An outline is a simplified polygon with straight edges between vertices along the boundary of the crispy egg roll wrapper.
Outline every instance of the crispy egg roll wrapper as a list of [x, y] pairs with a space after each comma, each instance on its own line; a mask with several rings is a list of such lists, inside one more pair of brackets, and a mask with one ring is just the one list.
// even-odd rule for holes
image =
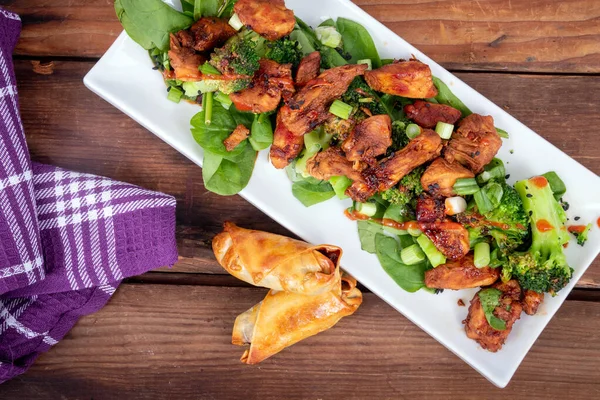
[[356, 286], [356, 279], [345, 275], [343, 285], [338, 279], [337, 288], [322, 294], [310, 296], [295, 293], [270, 290], [265, 299], [237, 317], [233, 328], [232, 343], [236, 345], [250, 344], [250, 348], [245, 351], [241, 358], [242, 363], [255, 364], [306, 338], [328, 329], [337, 323], [342, 317], [353, 314], [362, 302], [362, 294]]
[[239, 279], [256, 286], [260, 286], [279, 291], [285, 291], [308, 295], [315, 295], [331, 291], [340, 278], [339, 263], [342, 253], [341, 247], [329, 245], [322, 245], [314, 246], [307, 243], [271, 233], [241, 228], [227, 221], [224, 225], [224, 231], [215, 237], [212, 244], [217, 261], [232, 275]]

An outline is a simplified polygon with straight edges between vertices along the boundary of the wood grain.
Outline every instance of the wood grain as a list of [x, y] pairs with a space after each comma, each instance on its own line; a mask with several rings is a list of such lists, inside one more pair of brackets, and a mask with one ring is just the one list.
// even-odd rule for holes
[[229, 343], [234, 317], [262, 299], [266, 291], [260, 289], [154, 285], [123, 285], [109, 304], [97, 314], [83, 318], [64, 340], [48, 353], [42, 356], [28, 373], [0, 387], [1, 399], [136, 399], [179, 398], [218, 399], [297, 399], [432, 398], [457, 399], [474, 398], [501, 399], [521, 397], [534, 398], [554, 398], [559, 392], [570, 398], [594, 398], [600, 387], [600, 370], [596, 367], [600, 354], [600, 304], [591, 302], [566, 302], [527, 356], [506, 390], [497, 389], [466, 364], [413, 324], [373, 295], [368, 293], [356, 314], [342, 320], [332, 329], [297, 344], [257, 366], [242, 365], [238, 360], [244, 350]]
[[[600, 72], [600, 7], [598, 2], [591, 0], [547, 0], [523, 1], [501, 0], [355, 0], [356, 4], [398, 34], [447, 68], [462, 70], [482, 70], [596, 73]], [[111, 0], [1, 0], [0, 4], [22, 15], [24, 27], [16, 52], [20, 55], [38, 56], [100, 57], [123, 29], [116, 18]]]
[[[232, 220], [240, 225], [284, 234], [288, 232], [238, 196], [223, 197], [207, 192], [202, 185], [200, 169], [142, 127], [84, 87], [81, 80], [93, 63], [53, 61], [51, 74], [37, 74], [31, 61], [16, 61], [16, 67], [22, 115], [31, 152], [35, 160], [85, 172], [103, 175], [174, 195], [178, 199], [177, 216], [177, 235], [181, 259], [173, 270], [180, 272], [225, 273], [215, 261], [210, 246], [211, 239], [221, 228], [223, 221]], [[592, 126], [600, 126], [600, 119], [594, 94], [600, 92], [600, 80], [593, 77], [566, 77], [526, 76], [485, 73], [459, 73], [459, 77], [501, 106], [594, 172], [600, 174], [600, 135], [584, 135]], [[600, 287], [600, 261], [597, 260], [578, 284], [582, 287]], [[569, 105], [569, 112], [565, 115], [565, 105]]]

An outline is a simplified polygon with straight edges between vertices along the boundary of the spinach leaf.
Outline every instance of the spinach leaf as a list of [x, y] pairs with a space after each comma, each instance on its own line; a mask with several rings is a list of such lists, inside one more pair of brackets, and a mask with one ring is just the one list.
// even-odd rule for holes
[[296, 41], [300, 44], [303, 55], [307, 55], [317, 50], [316, 49], [313, 44], [313, 43], [309, 38], [302, 30], [298, 29], [294, 29], [290, 35], [290, 39]]
[[243, 151], [234, 161], [205, 150], [202, 172], [205, 188], [210, 191], [225, 196], [236, 194], [246, 187], [251, 177], [257, 154], [248, 142], [244, 142], [243, 147]]
[[506, 330], [506, 322], [499, 318], [494, 315], [493, 312], [500, 304], [500, 299], [503, 293], [499, 290], [494, 288], [482, 289], [478, 294], [482, 308], [484, 312], [487, 321], [492, 328], [496, 330]]
[[402, 262], [400, 256], [400, 247], [397, 241], [393, 238], [380, 233], [375, 234], [375, 244], [376, 254], [383, 269], [400, 287], [408, 292], [415, 292], [424, 287], [424, 274], [428, 267], [427, 261], [411, 265], [407, 265]]
[[[290, 36], [294, 40], [298, 40], [298, 41], [302, 47], [303, 54], [307, 54], [313, 51], [317, 50], [321, 53], [322, 58], [321, 63], [324, 68], [331, 68], [344, 65], [348, 63], [338, 52], [338, 50], [322, 45], [312, 28], [299, 18], [296, 16], [296, 27]], [[312, 51], [308, 51], [310, 48]]]
[[231, 152], [227, 151], [223, 142], [233, 131], [239, 124], [249, 127], [252, 126], [253, 114], [240, 112], [233, 105], [227, 111], [220, 103], [216, 102], [213, 105], [213, 113], [210, 125], [205, 125], [205, 114], [204, 110], [196, 114], [191, 120], [192, 130], [192, 134], [197, 143], [205, 150], [209, 151], [213, 154], [228, 158], [240, 155], [244, 150], [246, 142], [245, 140], [233, 150]]
[[270, 118], [269, 118], [268, 114], [264, 113], [255, 115], [254, 120], [251, 127], [251, 133], [249, 139], [249, 141], [252, 146], [254, 150], [259, 151], [264, 149], [271, 145], [273, 141], [273, 130]]
[[363, 26], [358, 23], [348, 19], [340, 17], [338, 18], [336, 23], [338, 31], [342, 36], [343, 49], [348, 52], [352, 57], [349, 61], [354, 64], [359, 60], [370, 59], [373, 68], [379, 68], [381, 65], [381, 60], [372, 38], [368, 31]]
[[461, 111], [463, 118], [471, 114], [472, 113], [468, 107], [459, 99], [452, 92], [444, 82], [438, 78], [434, 76], [433, 79], [435, 85], [438, 90], [438, 95], [434, 98], [438, 102], [442, 104], [449, 105]]
[[321, 46], [319, 50], [321, 54], [322, 58], [321, 62], [324, 67], [328, 69], [348, 64], [348, 63], [337, 50], [326, 46]]
[[160, 0], [115, 0], [114, 6], [117, 16], [123, 27], [131, 38], [144, 48], [149, 50], [155, 47], [161, 50], [165, 51], [169, 49], [169, 33], [178, 31], [189, 27], [194, 21], [192, 18], [172, 8]]
[[320, 181], [314, 178], [307, 178], [293, 183], [292, 188], [292, 193], [304, 206], [309, 207], [315, 204], [331, 199], [335, 194], [335, 193], [331, 185], [326, 181]]
[[222, 1], [218, 0], [182, 0], [182, 3], [187, 3], [193, 5], [194, 19], [199, 19], [200, 17], [213, 16], [217, 16]]
[[371, 220], [357, 220], [358, 233], [361, 244], [361, 249], [368, 252], [372, 254], [376, 254], [375, 239], [375, 235], [382, 232], [382, 225], [379, 224]]

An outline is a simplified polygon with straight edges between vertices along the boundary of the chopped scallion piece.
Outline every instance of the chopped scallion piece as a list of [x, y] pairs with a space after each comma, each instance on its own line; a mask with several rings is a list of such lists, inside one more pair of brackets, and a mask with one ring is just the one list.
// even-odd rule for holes
[[456, 194], [461, 196], [474, 194], [480, 190], [479, 186], [474, 178], [460, 178], [456, 180], [453, 189]]
[[496, 129], [495, 127], [497, 133], [500, 137], [508, 139], [509, 138], [509, 134], [505, 131], [501, 129], [496, 127]]
[[179, 89], [175, 87], [171, 86], [169, 90], [167, 98], [171, 101], [176, 102], [174, 103], [179, 103], [183, 94], [183, 92]]
[[348, 187], [352, 185], [353, 181], [345, 176], [332, 176], [329, 180], [336, 194], [339, 199], [345, 199], [349, 197], [344, 193]]
[[450, 124], [440, 121], [438, 121], [435, 130], [442, 139], [446, 139], [447, 140], [451, 138], [453, 130], [454, 130], [454, 125]]
[[367, 70], [372, 70], [372, 60], [370, 59], [362, 59], [357, 61], [357, 64], [367, 64]]
[[489, 164], [484, 167], [484, 171], [478, 175], [477, 180], [479, 183], [483, 183], [487, 182], [491, 180], [495, 180], [504, 181], [506, 173], [503, 161], [495, 157]]
[[501, 201], [503, 194], [503, 189], [501, 185], [497, 183], [488, 183], [483, 190], [486, 196], [489, 200], [494, 208], [498, 207]]
[[207, 62], [206, 62], [200, 66], [199, 69], [203, 74], [214, 75], [221, 75], [220, 71], [218, 70], [212, 65]]
[[213, 101], [213, 92], [209, 92], [204, 94], [203, 95], [203, 109], [205, 113], [205, 124], [210, 126], [212, 117]]
[[464, 198], [459, 196], [450, 197], [445, 199], [445, 213], [448, 215], [455, 215], [463, 212], [467, 209], [467, 204]]
[[335, 115], [340, 118], [344, 119], [348, 119], [352, 113], [353, 107], [339, 100], [335, 100], [330, 107], [329, 112]]
[[355, 211], [366, 216], [371, 217], [375, 215], [377, 211], [377, 207], [376, 203], [369, 203], [371, 202], [364, 203], [356, 202], [354, 206]]
[[418, 136], [421, 132], [422, 131], [420, 126], [416, 124], [412, 123], [407, 126], [405, 131], [408, 138], [412, 140], [413, 139]]
[[490, 247], [489, 243], [485, 242], [479, 242], [474, 247], [474, 265], [478, 268], [483, 268], [489, 266], [490, 260]]
[[235, 13], [234, 13], [229, 20], [229, 22], [228, 22], [231, 27], [237, 31], [239, 31], [244, 25], [237, 14]]
[[473, 194], [473, 197], [477, 206], [478, 210], [480, 214], [484, 214], [494, 209], [494, 207], [492, 203], [484, 191], [485, 190], [480, 190]]
[[550, 171], [542, 175], [547, 179], [547, 180], [554, 195], [555, 199], [560, 199], [566, 192], [566, 187], [564, 183], [560, 177], [554, 171]]
[[340, 47], [342, 39], [341, 34], [337, 31], [335, 27], [331, 26], [320, 26], [314, 29], [317, 37], [322, 44], [329, 47], [334, 48]]
[[416, 240], [419, 245], [423, 251], [434, 268], [445, 263], [447, 258], [438, 250], [430, 239], [426, 235], [422, 234]]
[[360, 103], [369, 103], [373, 102], [373, 99], [371, 98], [361, 98], [357, 101]]
[[217, 92], [214, 97], [214, 100], [218, 101], [226, 110], [230, 110], [229, 109], [233, 103], [229, 96], [221, 92]]
[[417, 243], [409, 246], [402, 249], [400, 255], [403, 263], [410, 265], [416, 264], [420, 262], [425, 260], [425, 255]]
[[422, 233], [422, 231], [420, 229], [416, 228], [408, 228], [407, 231], [410, 236], [417, 237], [421, 235]]

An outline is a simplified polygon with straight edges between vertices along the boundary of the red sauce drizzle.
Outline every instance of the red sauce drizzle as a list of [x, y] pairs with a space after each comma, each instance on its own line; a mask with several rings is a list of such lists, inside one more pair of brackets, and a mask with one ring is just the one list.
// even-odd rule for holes
[[597, 220], [597, 224], [599, 228], [600, 226], [600, 216]]
[[369, 217], [363, 214], [356, 212], [355, 210], [351, 212], [347, 209], [344, 212], [345, 216], [351, 220], [365, 220], [369, 219]]
[[565, 243], [563, 245], [564, 248], [567, 248], [569, 244], [569, 242]]
[[416, 229], [420, 229], [419, 228], [417, 221], [398, 222], [390, 219], [375, 219], [373, 220], [382, 225], [400, 230]]
[[585, 230], [586, 226], [584, 225], [572, 225], [568, 227], [568, 231], [572, 233], [581, 233]]
[[546, 178], [542, 176], [537, 176], [530, 179], [530, 181], [538, 187], [541, 188], [543, 188], [548, 185], [548, 182]]
[[546, 232], [551, 230], [555, 228], [547, 221], [548, 220], [542, 219], [538, 221], [537, 221], [536, 225], [537, 229], [541, 232]]

